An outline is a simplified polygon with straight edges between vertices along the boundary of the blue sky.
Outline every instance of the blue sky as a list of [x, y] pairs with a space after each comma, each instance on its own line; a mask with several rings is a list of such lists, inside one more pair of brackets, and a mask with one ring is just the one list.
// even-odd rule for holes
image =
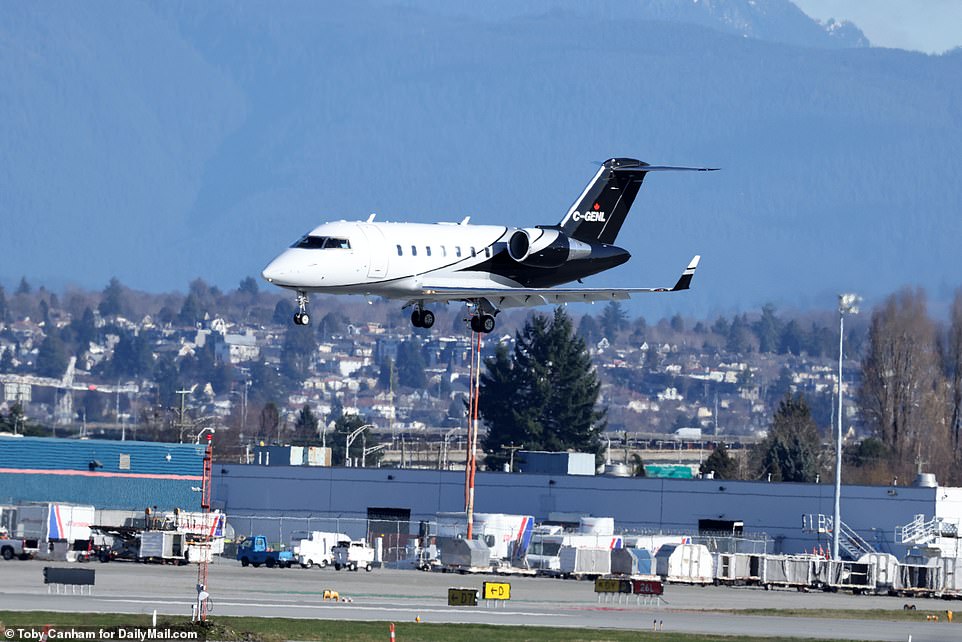
[[853, 22], [864, 32], [873, 46], [904, 49], [937, 54], [962, 45], [962, 1], [958, 0], [795, 0], [795, 4], [811, 17], [824, 21], [830, 18], [843, 19]]

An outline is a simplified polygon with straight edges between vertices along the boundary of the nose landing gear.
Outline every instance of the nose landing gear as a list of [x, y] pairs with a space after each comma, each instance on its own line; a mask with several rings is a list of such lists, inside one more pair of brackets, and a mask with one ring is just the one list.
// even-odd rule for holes
[[307, 295], [303, 292], [297, 292], [296, 300], [298, 307], [298, 312], [295, 313], [293, 317], [293, 321], [295, 325], [299, 325], [306, 326], [310, 324], [310, 315], [307, 309], [307, 306], [309, 302]]

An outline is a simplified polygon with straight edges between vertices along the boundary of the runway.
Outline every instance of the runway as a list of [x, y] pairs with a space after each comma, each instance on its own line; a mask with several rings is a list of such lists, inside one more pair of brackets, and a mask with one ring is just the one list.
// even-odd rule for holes
[[[962, 624], [755, 616], [705, 611], [752, 608], [839, 609], [899, 609], [905, 601], [915, 603], [920, 610], [951, 610], [957, 602], [840, 594], [768, 591], [752, 588], [666, 586], [666, 604], [659, 608], [615, 603], [599, 604], [591, 582], [537, 578], [512, 578], [376, 569], [370, 573], [312, 569], [241, 568], [236, 562], [220, 560], [210, 567], [208, 588], [212, 597], [212, 614], [347, 620], [412, 621], [418, 616], [426, 623], [474, 623], [606, 629], [651, 630], [654, 620], [662, 621], [665, 631], [773, 637], [784, 636], [862, 640], [923, 641], [962, 640]], [[91, 595], [49, 593], [42, 581], [42, 567], [55, 564], [33, 561], [0, 563], [2, 608], [11, 610], [152, 613], [189, 616], [195, 594], [196, 568], [151, 565], [117, 562], [84, 566], [96, 570], [96, 583]], [[448, 587], [480, 588], [484, 581], [510, 581], [512, 599], [502, 607], [448, 607], [446, 600]], [[324, 589], [336, 590], [350, 603], [323, 601]]]

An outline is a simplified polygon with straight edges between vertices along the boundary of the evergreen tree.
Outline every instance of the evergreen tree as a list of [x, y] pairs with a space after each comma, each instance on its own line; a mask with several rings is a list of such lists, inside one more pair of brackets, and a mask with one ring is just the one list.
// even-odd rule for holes
[[185, 299], [178, 316], [179, 323], [186, 326], [192, 326], [203, 320], [205, 312], [201, 306], [196, 296], [191, 293]]
[[731, 456], [723, 443], [719, 443], [712, 452], [699, 467], [699, 471], [703, 476], [714, 471], [714, 478], [728, 480], [737, 478], [738, 465], [736, 460]]
[[250, 405], [281, 401], [286, 396], [284, 382], [282, 378], [274, 366], [263, 361], [259, 360], [253, 362], [250, 367], [251, 386], [248, 395]]
[[[332, 465], [344, 465], [346, 440], [349, 435], [367, 423], [364, 417], [354, 414], [342, 415], [335, 422], [333, 434], [329, 434], [327, 442], [331, 450], [331, 459]], [[379, 441], [368, 426], [351, 443], [349, 455], [353, 466], [354, 460], [360, 466], [363, 460], [363, 450], [378, 445]], [[366, 465], [375, 465], [382, 456], [383, 451], [378, 451], [367, 456]]]
[[680, 314], [675, 314], [670, 321], [670, 326], [672, 330], [679, 333], [684, 332], [685, 328], [685, 324], [684, 319]]
[[50, 331], [44, 339], [39, 348], [36, 365], [37, 374], [44, 377], [57, 378], [63, 377], [69, 360], [66, 348], [57, 331]]
[[378, 380], [378, 386], [381, 390], [388, 391], [397, 390], [398, 380], [398, 373], [393, 361], [390, 357], [385, 356], [380, 365]]
[[9, 322], [10, 318], [10, 313], [8, 305], [5, 294], [4, 288], [0, 285], [0, 324]]
[[126, 302], [124, 296], [124, 288], [116, 277], [112, 277], [103, 291], [102, 295], [102, 299], [98, 307], [100, 314], [105, 317], [115, 315], [122, 315], [126, 306]]
[[506, 348], [499, 347], [494, 356], [486, 360], [486, 371], [481, 375], [480, 413], [489, 430], [482, 444], [487, 452], [486, 462], [489, 468], [499, 468], [506, 458], [499, 445], [513, 441], [533, 450], [563, 451], [568, 449], [599, 454], [601, 450], [600, 435], [606, 427], [606, 410], [597, 409], [600, 383], [582, 339], [575, 336], [570, 319], [559, 306], [551, 319], [538, 313], [532, 316], [521, 331], [516, 333], [515, 348], [509, 360]]
[[272, 317], [272, 323], [279, 325], [286, 325], [291, 323], [294, 312], [294, 307], [292, 303], [286, 299], [281, 299], [276, 303]]
[[308, 404], [304, 404], [297, 416], [294, 426], [294, 433], [293, 444], [298, 445], [307, 446], [320, 444], [318, 433], [319, 420]]
[[736, 315], [729, 327], [726, 343], [726, 350], [729, 352], [744, 354], [752, 351], [751, 336], [751, 330], [745, 315]]
[[0, 356], [0, 373], [9, 374], [14, 372], [13, 351], [12, 347], [11, 347], [4, 350]]
[[761, 318], [753, 324], [753, 330], [759, 341], [759, 351], [765, 353], [771, 353], [777, 350], [781, 333], [781, 322], [775, 314], [775, 307], [771, 304], [766, 304], [762, 310]]
[[314, 334], [309, 326], [291, 325], [286, 329], [280, 357], [281, 374], [294, 381], [300, 382], [309, 376], [317, 357], [317, 343]]
[[426, 387], [427, 381], [424, 371], [426, 365], [421, 350], [420, 344], [414, 340], [407, 340], [398, 345], [396, 367], [398, 380], [402, 386], [420, 389]]
[[259, 425], [257, 439], [265, 443], [270, 443], [274, 440], [279, 439], [280, 414], [277, 405], [273, 402], [269, 402], [262, 408], [259, 419]]
[[577, 333], [588, 345], [596, 344], [601, 338], [601, 331], [599, 325], [593, 316], [589, 314], [585, 314], [581, 318], [579, 322]]
[[620, 332], [628, 327], [628, 319], [622, 305], [617, 301], [610, 301], [603, 310], [600, 321], [601, 328], [604, 335], [610, 342], [614, 342], [617, 338]]
[[238, 287], [238, 292], [252, 296], [256, 296], [259, 293], [257, 281], [253, 277], [249, 276], [242, 279]]
[[22, 276], [21, 280], [15, 292], [16, 294], [21, 295], [27, 295], [31, 293], [32, 289], [25, 276]]
[[816, 424], [812, 418], [808, 404], [800, 393], [798, 396], [787, 395], [780, 403], [766, 438], [755, 446], [752, 454], [759, 477], [764, 477], [771, 473], [771, 481], [814, 482], [820, 470], [820, 441]]
[[119, 340], [114, 350], [113, 356], [106, 370], [111, 377], [149, 377], [153, 369], [153, 355], [150, 343], [144, 334], [136, 335], [126, 331], [121, 333]]

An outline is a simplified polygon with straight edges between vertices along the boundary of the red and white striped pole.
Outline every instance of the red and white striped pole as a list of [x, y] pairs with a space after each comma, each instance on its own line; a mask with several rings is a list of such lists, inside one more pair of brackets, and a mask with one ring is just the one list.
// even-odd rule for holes
[[395, 642], [395, 625], [392, 621], [392, 623], [390, 623], [390, 640], [391, 642]]

